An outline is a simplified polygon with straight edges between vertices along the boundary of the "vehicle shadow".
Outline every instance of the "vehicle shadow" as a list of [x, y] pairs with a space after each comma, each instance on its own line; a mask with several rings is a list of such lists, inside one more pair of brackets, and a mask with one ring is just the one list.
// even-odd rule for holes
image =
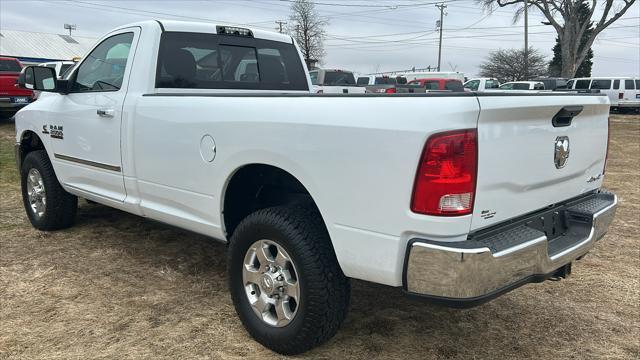
[[[553, 285], [540, 284], [517, 290], [487, 304], [471, 309], [451, 309], [434, 305], [419, 299], [406, 297], [400, 289], [359, 281], [353, 281], [350, 312], [346, 321], [334, 339], [309, 353], [310, 357], [327, 358], [461, 358], [475, 357], [487, 358], [540, 356], [539, 348], [535, 344], [546, 343], [551, 337], [558, 343], [575, 341], [577, 337], [571, 326], [577, 319], [588, 324], [590, 320], [565, 303], [553, 300]], [[101, 246], [118, 247], [142, 266], [165, 270], [188, 284], [162, 290], [186, 292], [185, 297], [196, 299], [202, 296], [198, 292], [188, 293], [193, 286], [189, 282], [199, 283], [205, 278], [207, 289], [226, 299], [227, 314], [234, 317], [231, 301], [226, 290], [226, 246], [212, 239], [100, 205], [81, 202], [77, 224], [72, 231], [84, 234], [88, 240], [106, 242]], [[162, 312], [182, 312], [182, 308], [164, 304]], [[189, 304], [189, 309], [207, 304]], [[153, 288], [153, 283], [146, 283], [147, 290]], [[246, 338], [237, 341], [252, 341]], [[166, 314], [158, 317], [172, 317]]]

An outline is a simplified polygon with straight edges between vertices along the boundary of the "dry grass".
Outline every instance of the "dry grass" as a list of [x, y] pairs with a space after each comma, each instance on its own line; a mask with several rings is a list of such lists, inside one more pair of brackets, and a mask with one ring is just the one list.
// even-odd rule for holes
[[[100, 358], [215, 358], [223, 359], [278, 357], [248, 337], [236, 316], [226, 286], [225, 247], [199, 236], [102, 206], [81, 202], [77, 225], [69, 230], [47, 233], [36, 231], [28, 223], [22, 207], [12, 153], [13, 124], [5, 121], [0, 126], [0, 358], [45, 358], [49, 359]], [[467, 310], [448, 309], [405, 298], [395, 289], [354, 281], [351, 311], [342, 329], [331, 342], [305, 355], [310, 358], [342, 359], [523, 358], [640, 358], [640, 243], [640, 116], [613, 116], [611, 156], [605, 185], [619, 194], [621, 204], [613, 228], [596, 249], [574, 267], [574, 275], [566, 280], [526, 286], [480, 307]]]

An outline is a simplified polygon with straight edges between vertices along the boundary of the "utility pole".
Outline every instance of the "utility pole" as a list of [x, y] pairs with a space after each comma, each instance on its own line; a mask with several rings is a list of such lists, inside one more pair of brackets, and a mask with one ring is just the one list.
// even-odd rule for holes
[[283, 26], [287, 24], [288, 23], [280, 20], [274, 22], [279, 26], [275, 29], [279, 31], [279, 33], [283, 33]]
[[437, 71], [440, 72], [441, 61], [442, 43], [443, 21], [443, 16], [445, 15], [444, 11], [447, 7], [447, 6], [443, 1], [443, 3], [435, 5], [440, 11], [440, 18], [438, 26], [439, 28], [439, 45], [438, 56]]
[[522, 80], [528, 80], [528, 65], [529, 67], [528, 60], [528, 0], [524, 0], [524, 28], [525, 26], [524, 33], [524, 48], [525, 46], [524, 53], [524, 79]]

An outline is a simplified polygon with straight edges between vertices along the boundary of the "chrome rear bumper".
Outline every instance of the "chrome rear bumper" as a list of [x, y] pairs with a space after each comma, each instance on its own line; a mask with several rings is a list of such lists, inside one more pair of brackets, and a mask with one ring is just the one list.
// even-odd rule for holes
[[[541, 281], [555, 274], [560, 269], [586, 254], [607, 231], [614, 217], [617, 205], [617, 198], [613, 193], [599, 192], [567, 203], [509, 224], [490, 229], [481, 235], [462, 242], [448, 243], [419, 239], [412, 240], [408, 245], [404, 276], [404, 290], [410, 294], [422, 296], [451, 306], [462, 307], [475, 306], [526, 283]], [[545, 221], [562, 222], [562, 234], [549, 240], [544, 231]], [[543, 225], [535, 226], [541, 220]]]

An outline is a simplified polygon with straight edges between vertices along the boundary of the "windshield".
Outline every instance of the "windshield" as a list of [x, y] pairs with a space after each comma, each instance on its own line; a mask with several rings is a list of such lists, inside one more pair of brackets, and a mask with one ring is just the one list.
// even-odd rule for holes
[[19, 63], [15, 60], [0, 60], [0, 72], [19, 72], [21, 71], [21, 67]]
[[355, 79], [353, 74], [349, 72], [337, 71], [327, 71], [324, 75], [323, 85], [331, 86], [342, 85], [356, 85]]

